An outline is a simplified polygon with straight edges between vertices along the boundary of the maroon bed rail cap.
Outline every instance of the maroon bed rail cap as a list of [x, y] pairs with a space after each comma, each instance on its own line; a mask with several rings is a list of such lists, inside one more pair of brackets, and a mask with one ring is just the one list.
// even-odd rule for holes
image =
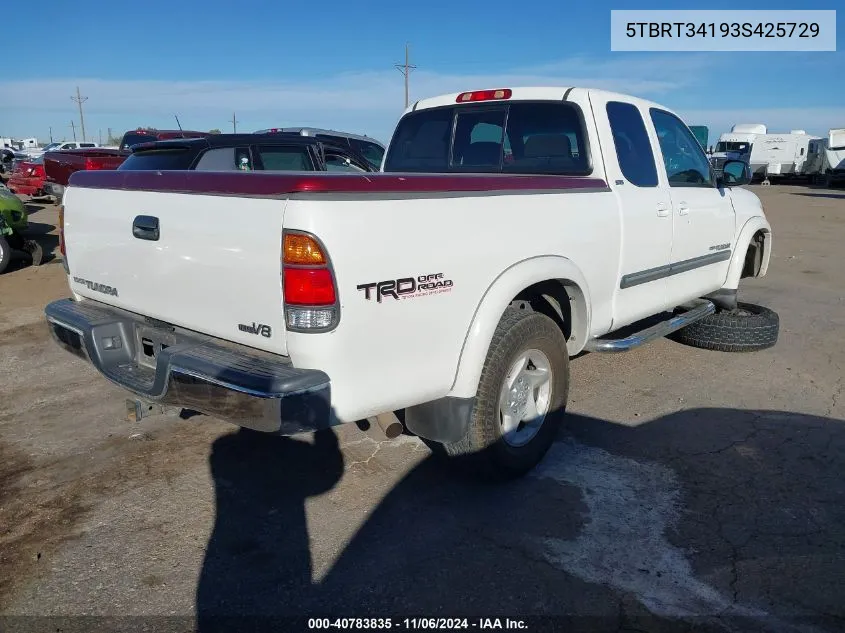
[[490, 174], [410, 174], [388, 173], [351, 174], [301, 172], [230, 172], [89, 170], [74, 172], [68, 184], [75, 187], [126, 190], [271, 197], [300, 193], [420, 193], [433, 192], [594, 190], [608, 188], [604, 180], [590, 177], [542, 175]]

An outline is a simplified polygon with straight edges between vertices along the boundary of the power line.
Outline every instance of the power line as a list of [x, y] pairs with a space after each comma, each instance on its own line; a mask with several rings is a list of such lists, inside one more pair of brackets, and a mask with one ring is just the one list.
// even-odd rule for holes
[[83, 142], [87, 141], [85, 130], [82, 103], [88, 99], [88, 96], [82, 97], [78, 85], [76, 91], [76, 96], [71, 96], [72, 101], [78, 102], [81, 127], [82, 130]]
[[405, 107], [407, 108], [409, 104], [409, 77], [412, 70], [416, 69], [416, 66], [409, 63], [409, 45], [406, 43], [405, 50], [405, 60], [404, 64], [395, 64], [395, 67], [404, 75]]

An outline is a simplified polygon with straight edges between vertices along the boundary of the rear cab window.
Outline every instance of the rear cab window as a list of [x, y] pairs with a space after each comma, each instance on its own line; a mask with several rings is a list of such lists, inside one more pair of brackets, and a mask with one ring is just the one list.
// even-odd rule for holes
[[190, 169], [201, 148], [184, 145], [170, 145], [166, 147], [155, 147], [133, 152], [117, 169], [125, 171], [161, 170], [186, 170]]
[[585, 175], [592, 172], [582, 112], [577, 105], [569, 102], [547, 101], [538, 102], [518, 101], [516, 102], [434, 108], [410, 113], [400, 121], [385, 160], [385, 172], [424, 172], [507, 173]]
[[120, 148], [122, 150], [127, 150], [134, 145], [144, 143], [157, 141], [158, 139], [155, 135], [143, 133], [128, 133], [124, 135]]

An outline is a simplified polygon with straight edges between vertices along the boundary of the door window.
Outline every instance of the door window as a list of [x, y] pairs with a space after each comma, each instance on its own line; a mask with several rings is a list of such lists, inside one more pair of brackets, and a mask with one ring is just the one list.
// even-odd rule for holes
[[297, 147], [293, 146], [260, 146], [258, 152], [264, 170], [271, 171], [313, 171], [314, 169], [308, 154], [308, 148], [304, 146]]
[[710, 164], [706, 156], [692, 133], [682, 121], [675, 116], [665, 111], [652, 108], [650, 112], [651, 118], [657, 133], [668, 179], [670, 186], [679, 187], [714, 187]]
[[638, 187], [654, 187], [658, 186], [658, 180], [654, 156], [645, 125], [639, 109], [634, 104], [619, 102], [608, 102], [606, 108], [619, 164], [622, 173], [628, 181]]

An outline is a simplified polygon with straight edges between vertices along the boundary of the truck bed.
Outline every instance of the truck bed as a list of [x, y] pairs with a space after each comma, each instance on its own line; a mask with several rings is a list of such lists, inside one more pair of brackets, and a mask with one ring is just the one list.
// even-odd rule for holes
[[47, 152], [44, 156], [44, 167], [47, 181], [67, 187], [71, 174], [76, 172], [95, 168], [88, 161], [95, 158], [96, 169], [113, 170], [117, 169], [131, 152], [116, 149], [98, 148], [86, 148], [77, 150], [66, 150], [58, 152]]

